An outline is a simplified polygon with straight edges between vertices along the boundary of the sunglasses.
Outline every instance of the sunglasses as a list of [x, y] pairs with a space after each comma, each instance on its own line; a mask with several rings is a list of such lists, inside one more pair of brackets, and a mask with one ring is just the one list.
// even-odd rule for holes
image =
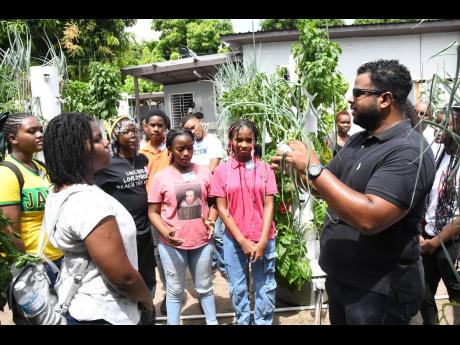
[[369, 89], [353, 88], [352, 92], [353, 96], [355, 99], [359, 97], [364, 94], [368, 93], [376, 95], [379, 95], [385, 92], [387, 92], [381, 89]]

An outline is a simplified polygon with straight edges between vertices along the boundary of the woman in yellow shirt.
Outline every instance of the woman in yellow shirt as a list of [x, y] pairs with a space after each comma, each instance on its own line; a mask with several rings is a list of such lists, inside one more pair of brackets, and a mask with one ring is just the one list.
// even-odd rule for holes
[[[0, 191], [0, 206], [4, 214], [13, 222], [5, 231], [10, 234], [14, 244], [20, 250], [30, 254], [37, 254], [40, 231], [50, 182], [45, 168], [39, 161], [32, 159], [35, 153], [42, 151], [43, 145], [43, 127], [35, 117], [26, 113], [16, 113], [2, 116], [0, 120], [0, 132], [4, 137], [4, 145], [0, 148], [1, 156], [5, 157], [6, 146], [9, 154], [4, 160], [16, 166], [23, 177], [24, 183], [21, 190], [18, 178], [14, 172], [8, 166], [0, 166], [0, 180], [2, 184]], [[62, 259], [62, 252], [48, 243], [45, 249], [45, 255], [59, 267]], [[53, 286], [58, 274], [53, 273], [47, 263], [45, 265]], [[12, 232], [19, 234], [20, 238], [13, 237]]]

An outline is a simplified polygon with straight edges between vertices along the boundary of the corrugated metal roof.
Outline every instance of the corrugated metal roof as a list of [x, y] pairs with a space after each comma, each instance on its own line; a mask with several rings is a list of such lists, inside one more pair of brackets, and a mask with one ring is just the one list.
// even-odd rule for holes
[[[405, 35], [427, 33], [445, 32], [460, 31], [460, 19], [452, 19], [450, 20], [430, 20], [422, 22], [377, 24], [350, 25], [334, 26], [328, 27], [329, 37], [332, 39], [346, 37], [369, 37], [399, 35]], [[262, 31], [242, 33], [225, 35], [221, 36], [221, 40], [233, 46], [252, 43], [254, 38], [257, 43], [277, 42], [288, 41], [296, 41], [300, 38], [298, 30], [271, 30], [269, 31]]]
[[126, 67], [121, 69], [122, 74], [129, 75], [165, 85], [182, 83], [196, 81], [203, 79], [208, 79], [216, 74], [220, 65], [239, 58], [240, 53], [227, 53], [225, 54], [214, 54], [185, 58], [171, 61], [157, 62], [157, 63]]

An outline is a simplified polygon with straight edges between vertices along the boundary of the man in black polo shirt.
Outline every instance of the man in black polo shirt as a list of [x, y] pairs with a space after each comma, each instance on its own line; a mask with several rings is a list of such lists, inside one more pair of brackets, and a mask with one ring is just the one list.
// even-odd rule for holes
[[[326, 219], [321, 236], [320, 266], [327, 274], [326, 285], [329, 301], [329, 313], [331, 324], [407, 324], [420, 308], [424, 287], [423, 267], [420, 257], [419, 233], [418, 224], [423, 214], [425, 197], [432, 187], [435, 173], [434, 157], [425, 140], [421, 140], [419, 134], [411, 128], [409, 121], [405, 119], [404, 104], [413, 84], [409, 71], [395, 60], [377, 60], [362, 65], [358, 70], [352, 97], [348, 101], [351, 107], [354, 122], [365, 129], [351, 137], [340, 152], [324, 170], [315, 154], [300, 142], [289, 143], [292, 150], [286, 154], [286, 161], [296, 167], [329, 205], [328, 211], [331, 218]], [[282, 156], [278, 155], [272, 161], [279, 162]]]

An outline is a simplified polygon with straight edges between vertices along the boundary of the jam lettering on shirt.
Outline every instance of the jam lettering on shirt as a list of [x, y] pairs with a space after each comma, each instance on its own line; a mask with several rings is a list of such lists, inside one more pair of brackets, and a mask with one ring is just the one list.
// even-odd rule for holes
[[43, 211], [45, 208], [46, 199], [49, 193], [48, 188], [35, 188], [31, 189], [25, 189], [22, 191], [21, 202], [21, 212], [39, 211]]

